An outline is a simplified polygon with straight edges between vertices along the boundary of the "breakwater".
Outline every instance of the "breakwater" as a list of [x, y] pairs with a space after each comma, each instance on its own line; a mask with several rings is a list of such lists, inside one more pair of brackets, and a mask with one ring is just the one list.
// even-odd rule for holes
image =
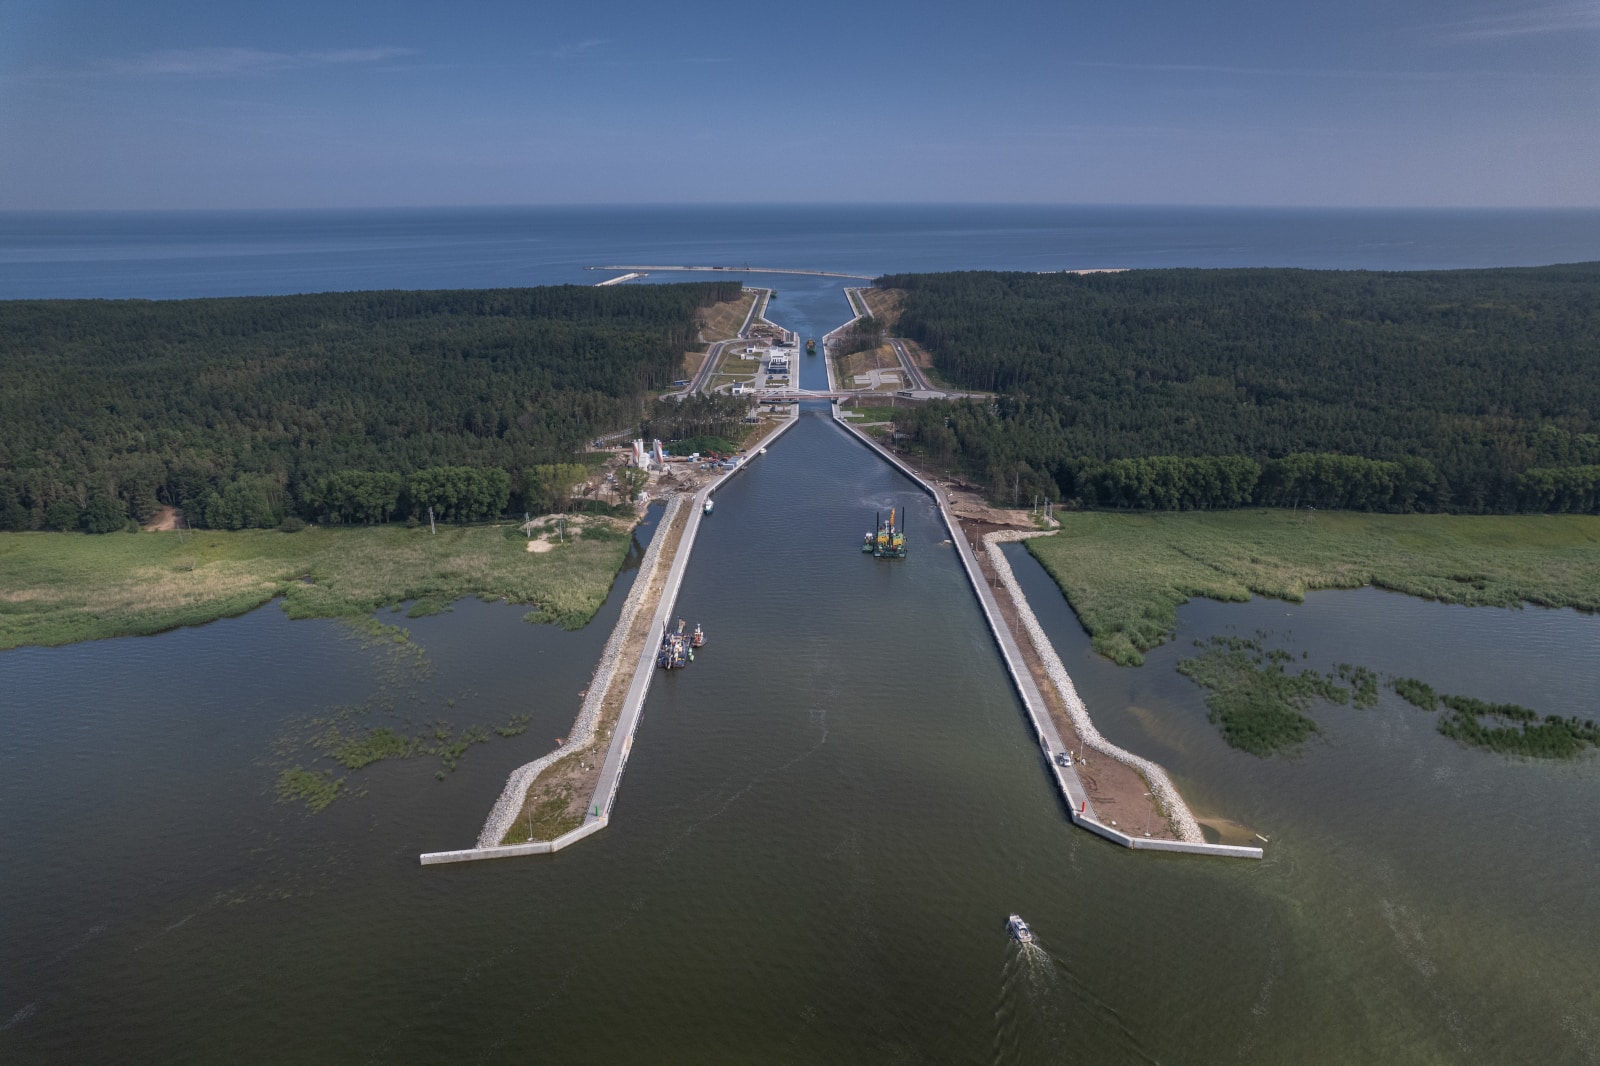
[[743, 471], [770, 444], [797, 423], [798, 414], [792, 414], [750, 447], [745, 460], [692, 495], [676, 494], [670, 500], [602, 655], [567, 745], [513, 771], [473, 848], [422, 854], [419, 858], [423, 866], [556, 852], [607, 826], [655, 669], [656, 643], [648, 634], [634, 667], [596, 788], [582, 825], [551, 840], [512, 845], [499, 844], [521, 809], [525, 797], [541, 773], [556, 762], [592, 746], [606, 696], [620, 680], [618, 672], [629, 635], [641, 611], [649, 607], [650, 591], [672, 535], [674, 523], [685, 508], [684, 526], [670, 558], [668, 574], [656, 600], [649, 634], [659, 634], [669, 620], [704, 512], [704, 505], [723, 484]]
[[540, 773], [559, 760], [575, 756], [593, 745], [603, 703], [615, 678], [619, 659], [642, 606], [649, 597], [664, 546], [685, 505], [686, 496], [676, 495], [670, 499], [658, 524], [657, 532], [646, 551], [618, 619], [606, 643], [578, 714], [563, 746], [513, 771], [500, 797], [492, 808], [478, 839], [479, 849], [499, 846], [522, 807], [529, 788]]
[[1086, 707], [1051, 642], [1040, 626], [999, 544], [1017, 542], [1033, 537], [1053, 535], [1053, 531], [1031, 532], [1013, 530], [990, 533], [982, 537], [989, 562], [1011, 597], [1020, 621], [1067, 711], [1078, 737], [1087, 747], [1133, 768], [1141, 774], [1159, 803], [1161, 814], [1173, 824], [1181, 841], [1203, 843], [1204, 837], [1192, 813], [1163, 768], [1158, 764], [1111, 743], [1095, 727]]
[[1128, 848], [1261, 859], [1261, 848], [1207, 843], [1177, 790], [1160, 766], [1108, 743], [1096, 730], [1065, 669], [1039, 625], [997, 544], [984, 538], [991, 562], [999, 556], [997, 570], [1051, 679], [1070, 711], [1074, 726], [1087, 744], [1092, 737], [1105, 746], [1097, 749], [1143, 774], [1175, 825], [1181, 840], [1164, 840], [1133, 836], [1101, 822], [1074, 765], [1060, 766], [1052, 755], [1066, 750], [1037, 685], [986, 581], [961, 527], [940, 492], [894, 454], [844, 419], [837, 404], [833, 405], [834, 422], [909, 478], [933, 500], [948, 530], [1046, 758], [1048, 769], [1064, 798], [1073, 823]]

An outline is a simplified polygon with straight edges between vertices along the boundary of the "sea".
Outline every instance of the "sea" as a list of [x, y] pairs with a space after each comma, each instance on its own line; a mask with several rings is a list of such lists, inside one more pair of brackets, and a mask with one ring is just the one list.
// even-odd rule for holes
[[1402, 270], [1539, 265], [1600, 259], [1600, 210], [1412, 210], [1069, 206], [881, 205], [740, 205], [114, 213], [0, 213], [0, 298], [175, 298], [335, 291], [591, 284], [601, 279], [591, 267], [630, 265], [756, 266], [864, 274], [980, 269], [1051, 270], [1117, 267], [1283, 267]]

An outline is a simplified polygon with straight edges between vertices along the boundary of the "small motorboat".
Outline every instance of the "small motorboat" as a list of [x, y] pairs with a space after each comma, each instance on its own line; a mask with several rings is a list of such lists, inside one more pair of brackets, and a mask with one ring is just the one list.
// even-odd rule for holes
[[703, 510], [703, 514], [708, 515], [712, 514], [714, 501], [708, 497], [704, 504]]
[[1007, 918], [1007, 929], [1011, 936], [1020, 943], [1027, 944], [1034, 942], [1035, 938], [1027, 923], [1018, 915], [1014, 913]]

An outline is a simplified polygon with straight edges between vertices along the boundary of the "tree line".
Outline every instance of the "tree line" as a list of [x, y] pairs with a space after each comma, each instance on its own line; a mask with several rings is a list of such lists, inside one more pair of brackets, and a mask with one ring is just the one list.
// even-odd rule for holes
[[1551, 267], [1397, 273], [1289, 270], [1151, 270], [1079, 276], [981, 272], [885, 276], [876, 284], [905, 291], [897, 332], [927, 347], [937, 369], [956, 385], [998, 393], [991, 401], [931, 403], [905, 412], [897, 427], [929, 457], [981, 481], [1004, 503], [1044, 496], [1106, 507], [1175, 508], [1305, 504], [1362, 509], [1485, 512], [1600, 510], [1600, 263]]
[[366, 522], [424, 515], [428, 505], [450, 521], [555, 508], [582, 475], [573, 455], [598, 433], [642, 420], [646, 393], [675, 379], [684, 350], [696, 344], [696, 309], [741, 295], [738, 280], [694, 284], [329, 294], [169, 301], [42, 300], [0, 302], [0, 529], [115, 529], [154, 517], [164, 505], [179, 507], [190, 525], [240, 528], [276, 525], [288, 518]]

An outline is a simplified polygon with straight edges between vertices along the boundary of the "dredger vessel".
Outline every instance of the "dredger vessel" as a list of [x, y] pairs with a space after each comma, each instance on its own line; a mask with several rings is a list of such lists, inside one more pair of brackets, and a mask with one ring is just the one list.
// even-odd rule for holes
[[897, 509], [892, 506], [887, 522], [879, 511], [876, 515], [875, 530], [867, 533], [863, 538], [862, 551], [878, 558], [905, 558], [907, 553], [903, 512], [899, 517], [899, 525], [896, 524]]

